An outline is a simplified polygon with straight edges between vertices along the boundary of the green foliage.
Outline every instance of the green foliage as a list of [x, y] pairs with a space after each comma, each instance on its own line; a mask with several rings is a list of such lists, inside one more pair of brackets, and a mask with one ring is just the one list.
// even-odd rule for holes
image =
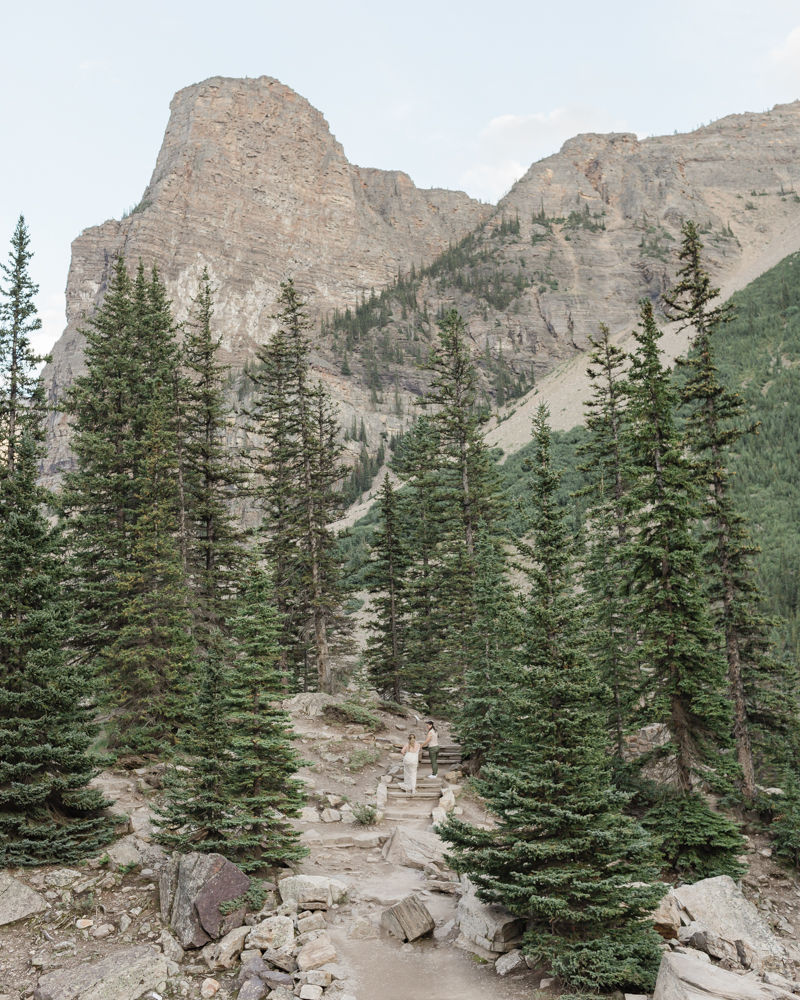
[[358, 803], [353, 806], [353, 814], [357, 823], [363, 826], [373, 826], [377, 821], [377, 809], [373, 806], [366, 805], [361, 803]]
[[630, 654], [638, 676], [643, 721], [665, 722], [673, 736], [661, 753], [673, 755], [678, 787], [688, 796], [695, 771], [712, 766], [721, 785], [730, 769], [723, 752], [730, 746], [731, 718], [725, 688], [725, 669], [704, 592], [699, 545], [691, 530], [699, 515], [702, 481], [697, 468], [688, 459], [675, 421], [679, 398], [669, 370], [662, 365], [658, 343], [661, 334], [655, 323], [651, 302], [641, 302], [641, 322], [634, 336], [638, 346], [631, 360], [624, 441], [628, 466], [625, 473], [632, 485], [624, 497], [624, 507], [632, 532], [624, 551], [632, 620], [637, 621], [637, 643]]
[[323, 714], [332, 720], [346, 724], [351, 723], [360, 725], [373, 732], [384, 731], [386, 727], [381, 718], [362, 706], [347, 701], [337, 704], [332, 704], [325, 706]]
[[742, 851], [743, 841], [736, 824], [719, 813], [713, 812], [699, 795], [694, 793], [689, 795], [664, 795], [661, 802], [649, 810], [641, 824], [651, 832], [665, 861], [671, 870], [688, 882], [723, 875], [738, 879], [748, 870], [734, 857]]
[[347, 765], [348, 769], [352, 772], [357, 772], [369, 765], [376, 763], [380, 758], [380, 750], [374, 747], [357, 747], [350, 755], [350, 759]]
[[517, 668], [502, 686], [507, 705], [506, 746], [486, 764], [475, 786], [498, 821], [495, 830], [482, 830], [450, 816], [439, 833], [453, 846], [448, 859], [455, 871], [468, 875], [482, 900], [501, 903], [528, 922], [522, 949], [563, 977], [568, 985], [596, 990], [651, 989], [660, 958], [659, 940], [644, 918], [655, 906], [666, 888], [658, 882], [652, 845], [640, 826], [621, 813], [626, 797], [611, 787], [596, 676], [582, 649], [580, 606], [572, 585], [568, 525], [555, 497], [559, 476], [551, 464], [547, 410], [540, 406], [535, 423], [536, 450], [531, 477], [532, 538], [524, 545], [530, 583], [522, 615], [523, 645]]
[[36, 482], [43, 451], [43, 387], [35, 372], [40, 360], [31, 349], [29, 335], [40, 327], [34, 301], [37, 289], [29, 278], [30, 240], [22, 217], [12, 238], [8, 265], [1, 265], [5, 280], [0, 287], [0, 845], [0, 866], [74, 863], [96, 851], [113, 837], [113, 826], [101, 812], [108, 804], [99, 792], [86, 787], [95, 772], [89, 748], [95, 735], [93, 678], [83, 664], [72, 663], [68, 654], [72, 610], [64, 589], [65, 573], [60, 552], [60, 537], [44, 515], [54, 497]]
[[407, 718], [408, 711], [406, 707], [397, 702], [389, 700], [380, 700], [378, 703], [378, 707], [385, 711], [403, 718]]
[[800, 870], [800, 790], [795, 779], [787, 774], [782, 782], [784, 795], [770, 800], [770, 806], [773, 812], [773, 818], [768, 832], [773, 839], [773, 849], [776, 854], [785, 859], [796, 869]]
[[258, 879], [250, 879], [249, 886], [243, 894], [231, 900], [222, 902], [219, 906], [220, 913], [227, 915], [245, 906], [250, 912], [257, 913], [261, 910], [269, 894]]
[[85, 329], [87, 372], [74, 380], [63, 405], [73, 419], [76, 469], [66, 474], [60, 501], [65, 537], [73, 555], [73, 592], [78, 605], [76, 644], [82, 662], [101, 675], [110, 704], [115, 709], [110, 744], [137, 750], [156, 750], [172, 740], [183, 718], [181, 689], [192, 669], [191, 617], [180, 546], [178, 435], [176, 431], [175, 378], [180, 359], [166, 291], [156, 268], [148, 278], [141, 263], [132, 283], [122, 258], [116, 259], [103, 303]]
[[365, 447], [363, 447], [358, 459], [352, 468], [349, 476], [345, 481], [342, 487], [342, 503], [348, 506], [361, 500], [363, 493], [370, 490], [375, 476], [382, 467], [385, 460], [385, 449], [381, 443], [375, 456], [371, 456]]

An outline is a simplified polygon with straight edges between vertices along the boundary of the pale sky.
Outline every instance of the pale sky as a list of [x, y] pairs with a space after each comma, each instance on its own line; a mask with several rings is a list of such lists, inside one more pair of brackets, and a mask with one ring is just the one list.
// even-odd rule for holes
[[576, 132], [627, 130], [641, 136], [686, 131], [733, 112], [758, 111], [800, 97], [800, 0], [605, 0], [491, 0], [407, 0], [395, 3], [303, 0], [141, 0], [134, 4], [68, 0], [29, 0], [24, 4], [4, 4], [0, 42], [0, 251], [4, 258], [17, 216], [26, 214], [36, 256], [31, 270], [41, 287], [38, 305], [44, 324], [39, 347], [47, 350], [64, 329], [64, 296], [71, 242], [83, 229], [116, 216], [139, 201], [154, 165], [175, 90], [212, 76], [274, 76], [304, 96], [323, 113], [350, 160], [359, 165], [407, 171], [418, 186], [459, 188], [486, 201], [496, 201], [533, 161], [551, 153]]

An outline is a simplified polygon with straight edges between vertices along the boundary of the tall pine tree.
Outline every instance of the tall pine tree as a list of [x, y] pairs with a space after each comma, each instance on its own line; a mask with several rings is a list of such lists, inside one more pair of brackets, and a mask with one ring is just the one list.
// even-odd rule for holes
[[589, 609], [591, 620], [589, 647], [601, 679], [608, 692], [608, 718], [617, 758], [623, 757], [625, 731], [631, 720], [635, 686], [632, 682], [630, 658], [631, 636], [627, 602], [621, 582], [625, 574], [625, 546], [629, 536], [628, 517], [623, 503], [627, 487], [622, 441], [627, 381], [622, 372], [626, 354], [612, 342], [607, 325], [600, 323], [600, 338], [592, 338], [587, 371], [594, 390], [592, 399], [585, 404], [588, 441], [579, 451], [588, 459], [579, 469], [589, 474], [589, 483], [580, 493], [589, 499], [583, 584], [590, 598]]
[[40, 328], [34, 300], [38, 289], [29, 276], [30, 238], [21, 216], [12, 239], [8, 265], [0, 265], [6, 280], [0, 284], [0, 586], [0, 866], [74, 863], [109, 842], [114, 830], [102, 811], [107, 804], [98, 792], [86, 786], [94, 774], [90, 745], [94, 737], [92, 677], [83, 666], [70, 662], [67, 652], [71, 611], [63, 591], [64, 573], [59, 536], [45, 515], [54, 498], [36, 482], [43, 449], [44, 388], [35, 371], [41, 361], [32, 348], [29, 336]]
[[688, 404], [687, 441], [701, 469], [705, 485], [702, 537], [708, 596], [711, 602], [718, 632], [723, 638], [729, 691], [734, 713], [734, 731], [743, 798], [751, 804], [756, 796], [756, 773], [753, 749], [754, 734], [773, 765], [780, 761], [798, 765], [798, 733], [795, 710], [797, 679], [794, 670], [770, 657], [770, 630], [773, 623], [758, 611], [761, 598], [754, 576], [752, 558], [758, 550], [752, 542], [746, 520], [737, 510], [731, 492], [729, 465], [731, 448], [743, 435], [756, 429], [747, 425], [746, 402], [723, 383], [714, 360], [714, 333], [733, 316], [729, 306], [713, 305], [720, 291], [712, 286], [702, 260], [703, 247], [693, 221], [684, 223], [677, 284], [664, 297], [672, 316], [695, 332], [690, 355], [678, 363], [689, 374], [683, 387], [683, 401]]
[[453, 846], [449, 861], [458, 872], [468, 875], [482, 900], [501, 903], [528, 923], [522, 950], [561, 975], [571, 987], [604, 991], [620, 988], [650, 990], [661, 958], [658, 937], [644, 918], [655, 906], [666, 888], [658, 882], [651, 844], [640, 826], [621, 812], [626, 798], [612, 788], [597, 694], [598, 680], [582, 647], [582, 613], [570, 574], [570, 541], [564, 512], [555, 498], [560, 475], [552, 469], [547, 409], [542, 405], [535, 418], [536, 451], [531, 481], [533, 532], [525, 551], [530, 561], [530, 588], [523, 615], [524, 651], [510, 697], [509, 745], [500, 761], [486, 764], [476, 786], [498, 822], [494, 830], [482, 830], [453, 818], [439, 832]]
[[179, 723], [176, 683], [184, 683], [189, 645], [180, 638], [191, 628], [188, 591], [183, 577], [179, 545], [178, 449], [174, 385], [180, 359], [169, 302], [156, 267], [148, 277], [141, 262], [132, 283], [121, 258], [115, 262], [104, 301], [85, 329], [87, 371], [70, 386], [64, 405], [73, 418], [76, 470], [67, 472], [60, 500], [66, 536], [73, 555], [73, 588], [78, 607], [77, 643], [83, 662], [100, 669], [110, 704], [115, 708], [111, 744], [132, 749], [153, 749], [173, 739]]
[[400, 702], [402, 684], [407, 680], [405, 664], [405, 635], [407, 624], [404, 588], [407, 557], [403, 540], [403, 519], [399, 508], [402, 502], [395, 491], [387, 473], [382, 486], [378, 503], [379, 523], [374, 532], [371, 547], [372, 560], [368, 565], [367, 582], [372, 598], [373, 615], [370, 623], [373, 631], [367, 642], [365, 658], [375, 687], [390, 699]]

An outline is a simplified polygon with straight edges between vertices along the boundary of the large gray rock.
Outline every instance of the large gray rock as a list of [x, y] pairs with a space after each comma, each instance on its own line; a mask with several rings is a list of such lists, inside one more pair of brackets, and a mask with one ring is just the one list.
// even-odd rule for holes
[[242, 895], [249, 886], [249, 878], [235, 865], [219, 854], [203, 854], [194, 852], [183, 856], [174, 855], [162, 871], [160, 878], [160, 890], [162, 919], [171, 926], [182, 948], [199, 948], [243, 923], [244, 911], [238, 910], [226, 916], [220, 912], [220, 905]]
[[45, 910], [47, 906], [45, 899], [38, 893], [23, 883], [0, 871], [0, 926], [10, 924], [30, 917]]
[[314, 909], [313, 903], [329, 905], [339, 902], [344, 899], [349, 888], [344, 882], [324, 876], [299, 875], [285, 878], [278, 883], [278, 888], [283, 902], [293, 901], [297, 902], [299, 908]]
[[384, 911], [381, 916], [381, 923], [384, 928], [401, 940], [411, 942], [432, 932], [435, 927], [435, 922], [427, 908], [413, 895], [407, 897]]
[[414, 831], [399, 827], [395, 827], [391, 836], [384, 846], [382, 853], [384, 858], [392, 864], [410, 867], [420, 870], [424, 869], [425, 865], [432, 862], [442, 864], [444, 860], [444, 843], [436, 834], [420, 831]]
[[653, 1000], [751, 1000], [787, 1000], [794, 995], [780, 988], [763, 983], [751, 976], [742, 976], [705, 962], [700, 961], [688, 954], [666, 953], [662, 959]]
[[736, 942], [740, 940], [753, 957], [751, 961], [756, 967], [779, 968], [787, 961], [788, 957], [785, 947], [772, 933], [754, 906], [743, 894], [729, 876], [719, 876], [673, 889], [672, 893], [691, 918], [701, 924], [713, 934], [736, 947]]
[[40, 978], [33, 1000], [136, 1000], [168, 978], [168, 963], [166, 957], [149, 945], [142, 945], [121, 951], [113, 952], [100, 961], [68, 970], [61, 969], [48, 973]]
[[467, 879], [463, 879], [464, 891], [458, 905], [456, 921], [462, 936], [485, 950], [494, 954], [509, 952], [519, 945], [524, 930], [524, 921], [514, 917], [508, 910], [497, 904], [487, 904], [478, 899], [471, 884]]

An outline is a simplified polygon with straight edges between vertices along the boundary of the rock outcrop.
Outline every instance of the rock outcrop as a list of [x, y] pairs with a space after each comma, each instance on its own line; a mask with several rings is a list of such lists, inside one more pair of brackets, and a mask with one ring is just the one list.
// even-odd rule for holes
[[[360, 168], [350, 164], [319, 111], [276, 79], [254, 80], [214, 78], [181, 90], [172, 101], [170, 120], [151, 180], [133, 214], [86, 230], [75, 240], [67, 290], [67, 327], [44, 374], [50, 400], [55, 404], [83, 365], [81, 323], [101, 299], [114, 255], [159, 264], [180, 320], [186, 316], [202, 267], [208, 267], [216, 292], [215, 328], [222, 336], [226, 359], [239, 370], [274, 329], [274, 305], [280, 281], [292, 276], [317, 319], [389, 285], [397, 274], [433, 261], [439, 253], [468, 236], [461, 247], [424, 274], [414, 293], [418, 310], [412, 317], [398, 301], [389, 304], [371, 333], [357, 336], [343, 374], [342, 337], [320, 331], [315, 347], [314, 368], [332, 392], [344, 428], [364, 418], [371, 452], [382, 439], [407, 428], [413, 411], [409, 401], [425, 387], [416, 363], [433, 333], [432, 317], [440, 307], [455, 304], [468, 319], [470, 337], [484, 370], [483, 391], [493, 397], [500, 368], [529, 387], [583, 351], [602, 320], [620, 337], [635, 325], [639, 299], [656, 298], [673, 281], [681, 223], [691, 217], [700, 228], [713, 278], [733, 292], [800, 245], [800, 102], [777, 106], [767, 113], [732, 115], [688, 134], [638, 139], [632, 134], [580, 135], [566, 142], [560, 152], [534, 164], [495, 209], [457, 192], [418, 189], [404, 173]], [[562, 377], [549, 396], [554, 427], [572, 426], [582, 419], [583, 383]], [[67, 418], [55, 412], [49, 428], [45, 477], [53, 483], [70, 462]], [[530, 439], [529, 405], [489, 434], [489, 440], [511, 451]], [[674, 353], [686, 349], [686, 336], [666, 347]], [[349, 442], [353, 462], [361, 445]]]
[[[398, 272], [431, 260], [493, 211], [461, 192], [418, 189], [404, 172], [360, 168], [350, 164], [321, 113], [299, 95], [273, 78], [239, 79], [215, 77], [177, 92], [171, 104], [171, 116], [150, 182], [130, 216], [87, 229], [74, 241], [67, 287], [67, 328], [55, 347], [44, 377], [53, 402], [83, 369], [83, 339], [78, 330], [102, 298], [113, 258], [122, 253], [131, 262], [157, 263], [171, 295], [178, 319], [185, 319], [202, 270], [207, 266], [215, 289], [215, 320], [227, 358], [239, 368], [274, 329], [274, 306], [280, 282], [292, 277], [315, 315], [355, 303], [357, 297], [388, 284]], [[69, 464], [67, 421], [58, 416], [51, 425], [47, 473], [52, 475]], [[339, 393], [342, 412], [349, 424], [347, 393]]]

